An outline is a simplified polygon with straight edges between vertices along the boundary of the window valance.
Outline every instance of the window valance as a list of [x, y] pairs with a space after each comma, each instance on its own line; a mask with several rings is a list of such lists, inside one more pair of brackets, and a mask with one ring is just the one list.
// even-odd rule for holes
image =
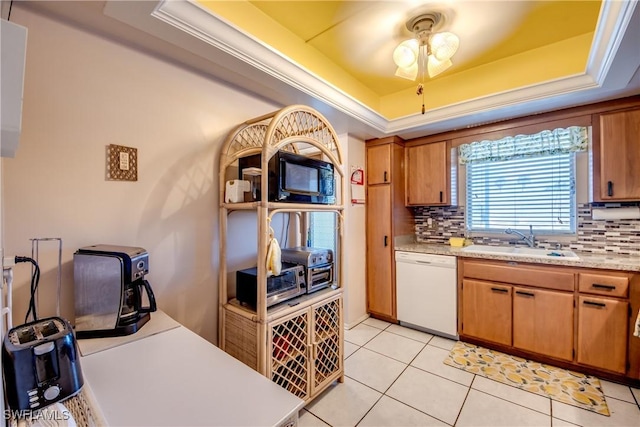
[[588, 132], [586, 127], [580, 126], [574, 126], [566, 128], [559, 128], [552, 130], [547, 130], [531, 135], [521, 135], [505, 137], [499, 140], [484, 140], [458, 146], [458, 157], [460, 165], [477, 162], [484, 162], [501, 161], [581, 151], [586, 151], [588, 146]]

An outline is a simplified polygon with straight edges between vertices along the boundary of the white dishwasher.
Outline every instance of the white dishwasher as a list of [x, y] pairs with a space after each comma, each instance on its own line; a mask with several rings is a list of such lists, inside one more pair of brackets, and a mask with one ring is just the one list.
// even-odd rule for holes
[[452, 256], [426, 254], [413, 252], [395, 251], [396, 265], [396, 281], [397, 315], [400, 324], [411, 327], [412, 326], [446, 337], [457, 339], [457, 278], [456, 257]]

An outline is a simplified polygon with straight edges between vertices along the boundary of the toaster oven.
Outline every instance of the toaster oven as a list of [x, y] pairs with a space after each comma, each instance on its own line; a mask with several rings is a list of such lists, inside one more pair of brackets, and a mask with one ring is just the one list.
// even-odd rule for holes
[[[267, 277], [267, 296], [266, 301], [267, 307], [283, 302], [300, 295], [305, 294], [306, 290], [305, 272], [303, 266], [289, 263], [282, 263], [281, 275]], [[257, 298], [257, 267], [236, 271], [236, 297], [239, 302], [255, 310]]]
[[316, 248], [300, 246], [298, 247], [286, 248], [281, 250], [281, 259], [285, 262], [298, 264], [304, 266], [307, 288], [306, 293], [311, 293], [335, 285], [334, 272], [334, 255], [332, 249]]

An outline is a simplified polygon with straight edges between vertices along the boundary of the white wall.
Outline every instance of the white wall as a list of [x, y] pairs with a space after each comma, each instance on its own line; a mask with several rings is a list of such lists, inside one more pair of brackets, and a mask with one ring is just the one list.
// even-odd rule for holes
[[[150, 253], [150, 281], [161, 309], [210, 341], [216, 342], [217, 327], [218, 199], [218, 151], [228, 131], [239, 123], [279, 108], [248, 94], [185, 69], [87, 32], [18, 8], [12, 15], [12, 20], [29, 28], [22, 137], [15, 159], [3, 159], [5, 255], [31, 255], [30, 237], [59, 237], [63, 239], [62, 316], [73, 318], [72, 255], [78, 247], [100, 243], [140, 246]], [[139, 168], [137, 183], [105, 181], [105, 148], [109, 143], [138, 148]], [[41, 283], [40, 316], [53, 315], [57, 259], [55, 244], [40, 245]], [[16, 268], [14, 320], [21, 323], [26, 312], [30, 269], [25, 263]]]
[[366, 310], [365, 266], [366, 260], [365, 215], [365, 205], [354, 205], [350, 203], [351, 198], [349, 186], [351, 171], [351, 166], [365, 167], [365, 144], [362, 140], [349, 136], [342, 136], [341, 141], [346, 148], [345, 175], [347, 193], [345, 197], [345, 240], [344, 244], [346, 267], [345, 274], [346, 278], [344, 308], [345, 325], [348, 329], [368, 317]]

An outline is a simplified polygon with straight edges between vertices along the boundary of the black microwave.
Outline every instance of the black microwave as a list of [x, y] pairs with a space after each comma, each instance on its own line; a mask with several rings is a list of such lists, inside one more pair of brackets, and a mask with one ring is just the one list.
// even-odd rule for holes
[[[283, 151], [278, 151], [269, 159], [268, 170], [269, 201], [276, 202], [310, 203], [321, 204], [335, 204], [335, 187], [334, 168], [333, 164], [301, 155]], [[254, 167], [261, 168], [261, 154], [239, 158], [239, 179], [243, 179], [242, 173], [243, 169]]]
[[[267, 295], [266, 301], [267, 307], [283, 302], [300, 295], [305, 294], [306, 290], [304, 266], [291, 263], [282, 263], [281, 274], [267, 277], [266, 289]], [[255, 310], [257, 299], [257, 267], [236, 271], [236, 297], [239, 302]]]

